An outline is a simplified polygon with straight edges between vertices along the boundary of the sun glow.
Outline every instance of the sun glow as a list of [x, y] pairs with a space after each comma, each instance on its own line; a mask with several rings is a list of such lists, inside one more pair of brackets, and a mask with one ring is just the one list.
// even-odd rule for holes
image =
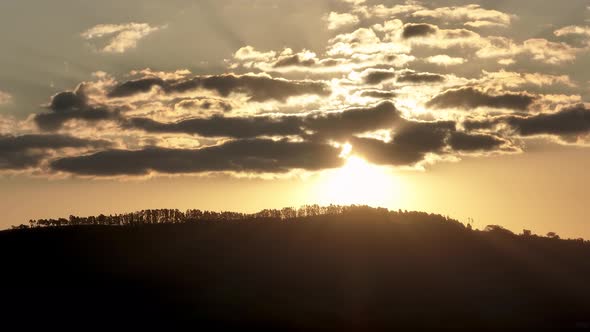
[[374, 165], [357, 156], [356, 155], [342, 156], [347, 160], [345, 165], [341, 168], [325, 172], [321, 178], [317, 192], [317, 201], [324, 205], [331, 204], [364, 204], [372, 206], [380, 206], [387, 207], [393, 205], [398, 200], [401, 189], [401, 180], [387, 168]]

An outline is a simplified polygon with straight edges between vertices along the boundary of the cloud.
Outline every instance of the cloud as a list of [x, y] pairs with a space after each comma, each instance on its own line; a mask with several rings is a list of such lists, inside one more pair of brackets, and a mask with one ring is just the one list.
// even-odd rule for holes
[[360, 92], [360, 96], [363, 97], [367, 97], [379, 99], [389, 99], [393, 98], [397, 96], [397, 95], [398, 94], [393, 91], [377, 90], [372, 89], [368, 90], [364, 90]]
[[506, 123], [513, 129], [523, 136], [544, 135], [546, 134], [560, 136], [566, 140], [569, 141], [578, 136], [587, 136], [590, 132], [590, 110], [582, 105], [574, 107], [566, 108], [560, 111], [553, 113], [539, 114], [527, 117], [519, 116], [512, 116], [503, 118], [502, 122]]
[[490, 117], [484, 119], [468, 120], [463, 122], [463, 126], [469, 131], [478, 130], [497, 130], [501, 128], [508, 130], [521, 137], [538, 136], [555, 136], [568, 143], [576, 143], [580, 142], [585, 143], [590, 135], [590, 110], [585, 105], [581, 104], [580, 105], [567, 107], [551, 113], [542, 113], [531, 115], [509, 115]]
[[480, 80], [481, 84], [498, 88], [515, 88], [530, 85], [542, 87], [556, 85], [560, 85], [568, 87], [576, 87], [576, 84], [566, 75], [555, 75], [539, 73], [523, 73], [501, 70], [497, 72], [490, 72], [483, 70], [483, 76]]
[[559, 65], [574, 61], [578, 52], [583, 50], [561, 42], [554, 42], [541, 38], [526, 39], [522, 44], [518, 44], [509, 38], [498, 36], [491, 36], [480, 40], [481, 47], [475, 54], [481, 58], [502, 58], [506, 65], [514, 62], [513, 57], [517, 55], [530, 55], [535, 60], [548, 64]]
[[276, 56], [276, 52], [272, 51], [264, 52], [257, 51], [254, 47], [250, 46], [246, 46], [237, 50], [234, 54], [234, 58], [238, 60], [245, 61], [268, 61]]
[[353, 147], [353, 151], [372, 163], [384, 165], [404, 166], [413, 165], [424, 160], [428, 153], [440, 153], [446, 145], [446, 140], [450, 132], [455, 130], [455, 123], [451, 121], [425, 122], [417, 122], [409, 121], [402, 125], [395, 131], [391, 142], [387, 142], [376, 139], [355, 137], [349, 142]]
[[576, 35], [590, 37], [590, 26], [575, 26], [571, 25], [573, 26], [567, 26], [559, 29], [555, 31], [554, 32], [555, 35], [560, 37], [563, 36], [572, 35]]
[[416, 11], [411, 15], [423, 18], [427, 17], [441, 19], [448, 21], [465, 21], [468, 23], [475, 21], [484, 21], [503, 26], [507, 26], [511, 24], [513, 16], [496, 10], [490, 10], [482, 8], [480, 5], [474, 4], [451, 7], [443, 7], [432, 9], [424, 9]]
[[392, 102], [383, 102], [371, 107], [348, 108], [342, 111], [326, 112], [315, 112], [303, 115], [260, 116], [240, 117], [226, 117], [216, 116], [209, 118], [197, 118], [184, 120], [172, 123], [163, 123], [147, 118], [133, 118], [124, 120], [123, 127], [129, 129], [139, 129], [154, 133], [181, 133], [198, 135], [204, 137], [253, 138], [263, 136], [288, 136], [292, 135], [307, 136], [309, 131], [318, 137], [336, 139], [334, 138], [348, 137], [354, 134], [390, 127], [395, 122], [400, 119], [400, 115]]
[[126, 128], [140, 129], [148, 132], [157, 133], [176, 133], [195, 134], [204, 137], [253, 138], [260, 136], [279, 136], [298, 135], [302, 134], [302, 128], [303, 122], [301, 117], [294, 116], [272, 117], [268, 116], [246, 117], [227, 117], [215, 116], [210, 118], [197, 118], [184, 120], [172, 123], [163, 123], [147, 118], [132, 118], [125, 121], [124, 126]]
[[0, 105], [7, 104], [11, 103], [13, 99], [12, 95], [6, 92], [0, 90]]
[[387, 80], [392, 79], [396, 76], [393, 70], [389, 69], [390, 70], [380, 69], [367, 69], [362, 73], [363, 81], [367, 84], [375, 85]]
[[439, 83], [445, 81], [445, 77], [442, 75], [430, 73], [422, 73], [416, 72], [409, 70], [404, 70], [397, 78], [397, 82], [400, 83]]
[[465, 63], [467, 60], [463, 58], [459, 57], [452, 57], [448, 55], [438, 55], [432, 56], [425, 58], [425, 61], [429, 63], [445, 66], [459, 65]]
[[[577, 46], [584, 49], [586, 51], [590, 50], [590, 26], [583, 26], [571, 25], [555, 30], [553, 34], [568, 43], [568, 44]], [[588, 19], [587, 22], [590, 22]]]
[[483, 21], [477, 20], [479, 21], [470, 21], [463, 24], [466, 26], [472, 28], [490, 28], [505, 27], [505, 24], [496, 22], [487, 21]]
[[0, 135], [0, 170], [20, 170], [32, 167], [38, 166], [44, 158], [48, 156], [51, 151], [68, 148], [105, 148], [110, 146], [109, 142], [102, 140], [93, 140], [85, 139], [64, 135], [47, 135], [31, 134], [18, 136], [10, 135]]
[[315, 53], [304, 50], [303, 52], [296, 54], [292, 54], [292, 52], [287, 53], [284, 51], [281, 57], [279, 57], [273, 65], [274, 68], [278, 68], [294, 66], [303, 67], [310, 67], [315, 65], [322, 64], [316, 57]]
[[[343, 0], [326, 11], [324, 18], [332, 30], [339, 29], [321, 50], [291, 49], [287, 43], [282, 49], [257, 49], [249, 45], [238, 48], [226, 62], [228, 70], [196, 75], [185, 69], [166, 71], [147, 69], [134, 70], [121, 81], [105, 73], [96, 74], [95, 80], [82, 83], [72, 91], [63, 91], [53, 96], [41, 112], [22, 122], [0, 122], [3, 132], [22, 134], [39, 131], [57, 131], [83, 137], [104, 137], [117, 144], [116, 148], [96, 145], [56, 148], [31, 147], [4, 159], [15, 165], [33, 165], [45, 171], [51, 159], [53, 170], [92, 176], [198, 173], [206, 172], [285, 173], [292, 169], [318, 170], [342, 164], [337, 147], [350, 142], [355, 153], [374, 163], [397, 166], [420, 165], [440, 158], [514, 151], [513, 142], [522, 142], [524, 137], [542, 135], [574, 142], [587, 139], [586, 108], [564, 106], [586, 101], [585, 79], [566, 66], [589, 48], [576, 40], [588, 36], [587, 27], [571, 25], [555, 30], [553, 39], [531, 38], [518, 34], [518, 40], [513, 39], [508, 28], [517, 16], [475, 5], [436, 8], [413, 0], [395, 6], [375, 5], [375, 1]], [[142, 23], [98, 25], [83, 33], [83, 37], [105, 52], [121, 52], [131, 49], [144, 37], [162, 28]], [[477, 110], [466, 114], [456, 110]], [[535, 68], [531, 73], [522, 68]], [[37, 127], [30, 127], [30, 118]]]
[[196, 98], [183, 99], [174, 105], [174, 110], [182, 109], [191, 111], [197, 108], [208, 111], [216, 109], [224, 112], [228, 112], [233, 109], [232, 105], [226, 101], [203, 97], [194, 97]]
[[421, 46], [434, 49], [448, 49], [454, 47], [458, 47], [472, 49], [477, 49], [486, 45], [486, 39], [477, 33], [467, 29], [443, 29], [433, 24], [421, 23], [409, 23], [404, 25], [401, 30], [394, 28], [388, 32], [386, 39], [391, 41], [412, 46]]
[[278, 78], [272, 78], [266, 75], [255, 75], [249, 74], [245, 75], [223, 74], [225, 75], [199, 76], [177, 80], [166, 80], [156, 77], [149, 77], [128, 81], [115, 86], [108, 95], [112, 98], [130, 97], [137, 94], [149, 92], [155, 87], [159, 87], [165, 94], [176, 93], [182, 93], [200, 89], [211, 90], [216, 92], [221, 96], [226, 97], [233, 93], [242, 93], [248, 95], [250, 100], [255, 101], [266, 101], [270, 100], [285, 101], [290, 97], [304, 95], [315, 95], [326, 96], [330, 94], [330, 89], [324, 82], [314, 81], [295, 81]]
[[350, 33], [340, 34], [329, 40], [328, 44], [327, 53], [329, 56], [352, 57], [362, 54], [377, 54], [379, 53], [388, 55], [403, 54], [409, 53], [411, 51], [411, 47], [402, 43], [382, 41], [373, 28], [360, 28]]
[[330, 12], [324, 19], [328, 24], [328, 30], [335, 30], [353, 25], [357, 24], [360, 22], [359, 18], [355, 15], [348, 13], [344, 13]]
[[230, 68], [237, 69], [241, 67], [250, 70], [255, 70], [263, 72], [272, 72], [278, 74], [293, 72], [302, 72], [308, 74], [327, 74], [339, 72], [346, 72], [352, 69], [348, 66], [339, 66], [344, 64], [350, 65], [349, 59], [327, 57], [319, 58], [316, 53], [310, 51], [305, 49], [297, 53], [288, 47], [279, 52], [272, 51], [262, 52], [256, 50], [248, 45], [248, 49], [249, 54], [259, 54], [260, 56], [251, 55], [246, 57], [242, 55], [238, 56], [234, 55], [233, 61], [231, 63]]
[[153, 27], [146, 23], [129, 23], [125, 24], [103, 24], [97, 25], [83, 32], [81, 35], [85, 40], [108, 39], [106, 45], [100, 49], [102, 52], [113, 53], [123, 53], [128, 50], [136, 48], [139, 41], [150, 34], [163, 28], [164, 27]]
[[90, 122], [95, 122], [103, 120], [109, 120], [118, 118], [118, 112], [110, 110], [104, 107], [97, 107], [89, 105], [84, 89], [84, 84], [80, 84], [74, 91], [69, 91], [61, 92], [53, 96], [50, 105], [48, 106], [49, 112], [36, 114], [33, 118], [35, 123], [41, 130], [48, 131], [52, 131], [60, 129], [67, 121], [78, 119]]
[[450, 89], [439, 94], [426, 103], [428, 107], [439, 109], [449, 108], [472, 109], [480, 107], [501, 108], [524, 111], [532, 104], [535, 99], [533, 96], [527, 94], [511, 93], [490, 94], [471, 87], [464, 87], [456, 89]]
[[138, 150], [108, 150], [88, 155], [58, 159], [51, 163], [51, 168], [56, 171], [66, 172], [80, 175], [97, 176], [144, 175], [154, 172], [169, 174], [196, 173], [228, 171], [230, 172], [283, 173], [296, 169], [312, 171], [338, 167], [343, 164], [343, 160], [339, 157], [340, 149], [325, 143], [277, 141], [262, 139], [232, 141], [219, 145], [206, 147], [199, 149], [170, 149], [151, 147]]
[[430, 35], [436, 33], [438, 29], [436, 26], [430, 24], [418, 23], [420, 24], [411, 23], [404, 25], [402, 37], [406, 39], [416, 37], [420, 37]]
[[371, 6], [367, 6], [356, 8], [356, 12], [362, 14], [366, 17], [369, 18], [373, 17], [378, 18], [390, 18], [395, 17], [399, 15], [403, 15], [414, 12], [425, 8], [423, 6], [416, 3], [409, 3], [409, 2], [403, 5], [395, 5], [391, 7], [388, 7], [382, 4]]
[[449, 145], [456, 151], [486, 151], [495, 150], [506, 143], [505, 140], [495, 136], [486, 134], [473, 134], [456, 131], [451, 134], [448, 141]]
[[348, 3], [354, 5], [360, 5], [366, 2], [366, 0], [340, 0], [346, 3]]
[[516, 150], [511, 143], [503, 138], [488, 134], [477, 134], [461, 132], [456, 130], [456, 123], [452, 121], [440, 121], [424, 122], [408, 120], [403, 120], [393, 129], [391, 142], [365, 137], [354, 137], [349, 141], [353, 148], [353, 152], [361, 156], [372, 163], [384, 165], [401, 166], [412, 166], [428, 161], [428, 155], [454, 155], [467, 153], [472, 154], [486, 152], [511, 152]]
[[529, 39], [525, 41], [523, 47], [529, 53], [533, 55], [533, 59], [542, 61], [551, 64], [561, 64], [567, 62], [573, 62], [576, 58], [576, 53], [581, 50], [572, 47], [564, 43], [551, 42], [545, 39], [536, 38], [534, 39]]
[[304, 60], [297, 54], [289, 56], [288, 56], [281, 59], [276, 62], [273, 66], [276, 68], [286, 67], [293, 66], [298, 66], [309, 67], [316, 64], [316, 63], [315, 59], [310, 59]]
[[400, 113], [392, 102], [385, 101], [371, 107], [363, 107], [349, 108], [343, 111], [337, 112], [333, 112], [313, 113], [305, 118], [305, 127], [315, 132], [317, 136], [340, 139], [349, 137], [354, 134], [358, 134], [385, 128], [390, 128], [401, 119]]

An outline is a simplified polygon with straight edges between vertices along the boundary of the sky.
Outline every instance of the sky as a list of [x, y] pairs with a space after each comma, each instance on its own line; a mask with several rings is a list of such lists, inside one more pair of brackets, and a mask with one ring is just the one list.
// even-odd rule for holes
[[363, 204], [444, 214], [465, 222], [472, 217], [476, 229], [497, 223], [518, 233], [526, 228], [540, 235], [553, 230], [565, 238], [589, 237], [587, 188], [590, 183], [590, 1], [497, 1], [247, 0], [38, 1], [22, 0], [0, 2], [0, 45], [0, 188], [1, 228], [39, 218], [126, 212], [151, 208], [192, 208], [254, 212], [261, 209], [312, 204]]

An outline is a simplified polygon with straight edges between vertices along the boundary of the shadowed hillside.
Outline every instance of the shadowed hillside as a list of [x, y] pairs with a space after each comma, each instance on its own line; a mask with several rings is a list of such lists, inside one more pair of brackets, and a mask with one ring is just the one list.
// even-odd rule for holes
[[257, 214], [217, 213], [200, 211], [148, 210], [126, 215], [32, 221], [31, 227], [0, 232], [0, 249], [2, 253], [2, 321], [26, 327], [52, 327], [87, 329], [155, 328], [206, 327], [249, 327], [302, 330], [312, 328], [331, 328], [341, 330], [371, 330], [401, 328], [467, 328], [479, 330], [486, 328], [590, 328], [590, 244], [581, 240], [561, 240], [556, 236], [540, 237], [529, 234], [516, 235], [498, 226], [487, 227], [485, 231], [478, 231], [446, 217], [414, 212], [393, 212], [365, 207], [325, 207], [309, 206], [302, 209], [265, 210]]

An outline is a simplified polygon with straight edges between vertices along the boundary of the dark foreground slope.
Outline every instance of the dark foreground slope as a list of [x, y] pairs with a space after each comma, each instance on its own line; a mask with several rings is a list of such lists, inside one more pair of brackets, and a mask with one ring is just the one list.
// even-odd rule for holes
[[590, 246], [581, 242], [468, 230], [458, 223], [425, 218], [409, 222], [400, 217], [394, 221], [386, 214], [345, 214], [338, 216], [324, 216], [288, 221], [247, 221], [146, 225], [140, 227], [78, 226], [0, 232], [0, 250], [2, 256], [0, 324], [18, 324], [22, 327], [50, 327], [118, 330], [123, 328], [160, 327], [171, 330], [188, 325], [190, 329], [232, 327], [249, 327], [290, 329], [331, 328], [342, 330], [360, 330], [430, 328], [521, 328], [525, 327], [590, 328]]

